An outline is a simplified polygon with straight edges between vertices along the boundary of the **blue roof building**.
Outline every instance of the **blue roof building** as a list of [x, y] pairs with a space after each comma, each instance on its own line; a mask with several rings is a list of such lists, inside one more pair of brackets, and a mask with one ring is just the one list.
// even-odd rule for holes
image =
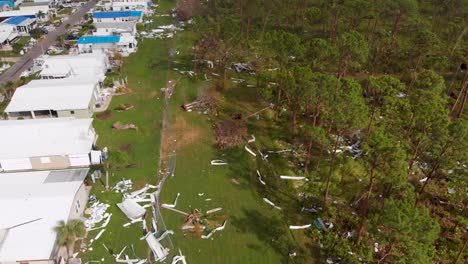
[[79, 44], [94, 44], [113, 43], [118, 43], [120, 40], [120, 36], [83, 36], [79, 38], [78, 43]]
[[15, 7], [14, 6], [14, 0], [0, 0], [0, 7], [5, 6], [3, 5], [7, 5], [11, 8]]
[[29, 19], [31, 17], [23, 16], [16, 16], [18, 17], [13, 17], [9, 18], [2, 23], [14, 25], [16, 25], [16, 26], [21, 24], [23, 22]]
[[104, 18], [113, 18], [132, 17], [142, 17], [142, 11], [113, 11], [109, 12], [94, 12], [93, 14], [93, 18], [101, 19]]

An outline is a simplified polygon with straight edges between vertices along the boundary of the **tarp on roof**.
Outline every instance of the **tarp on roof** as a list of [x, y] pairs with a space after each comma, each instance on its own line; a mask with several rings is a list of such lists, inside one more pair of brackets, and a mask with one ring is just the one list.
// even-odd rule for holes
[[78, 43], [79, 44], [90, 44], [109, 43], [116, 43], [120, 41], [120, 36], [83, 36], [79, 38]]
[[142, 15], [142, 11], [113, 11], [111, 12], [94, 12], [93, 14], [93, 18], [109, 18], [128, 17], [141, 17]]

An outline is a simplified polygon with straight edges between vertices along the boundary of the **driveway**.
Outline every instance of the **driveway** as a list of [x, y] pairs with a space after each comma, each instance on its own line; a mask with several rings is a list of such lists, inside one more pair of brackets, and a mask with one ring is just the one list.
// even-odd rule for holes
[[47, 50], [47, 48], [55, 43], [58, 36], [63, 34], [67, 32], [65, 25], [69, 23], [71, 27], [77, 24], [88, 11], [96, 5], [96, 3], [94, 0], [90, 0], [76, 12], [72, 14], [58, 27], [53, 31], [48, 33], [46, 37], [39, 43], [38, 43], [27, 53], [10, 68], [0, 76], [0, 87], [9, 81], [13, 81], [19, 78], [22, 72], [23, 72], [33, 65], [33, 60], [43, 54], [43, 50]]

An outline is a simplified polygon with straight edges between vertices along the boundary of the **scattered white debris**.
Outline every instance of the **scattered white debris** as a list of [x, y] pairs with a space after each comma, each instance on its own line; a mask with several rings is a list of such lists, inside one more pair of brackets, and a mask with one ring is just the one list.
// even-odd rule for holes
[[264, 201], [269, 204], [275, 208], [279, 210], [281, 210], [281, 208], [275, 205], [273, 202], [266, 198], [263, 198]]
[[134, 219], [136, 220], [132, 220], [129, 222], [124, 224], [123, 227], [127, 227], [135, 223], [139, 222], [143, 222], [143, 219]]
[[308, 181], [308, 179], [306, 177], [302, 176], [280, 176], [281, 179], [290, 180], [304, 180]]
[[312, 213], [317, 213], [318, 211], [317, 209], [313, 208], [308, 208], [302, 207], [301, 212], [306, 211]]
[[216, 212], [217, 212], [223, 209], [224, 208], [218, 207], [220, 208], [217, 208], [206, 211], [206, 214], [210, 214]]
[[377, 252], [375, 253], [379, 252], [379, 245], [376, 241], [376, 243], [374, 243], [374, 252]]
[[448, 193], [451, 194], [455, 194], [456, 192], [457, 191], [453, 188], [448, 188]]
[[141, 218], [146, 214], [146, 210], [136, 202], [132, 199], [124, 199], [123, 203], [119, 203], [118, 202], [117, 207], [122, 210], [127, 217], [132, 220], [137, 220]]
[[422, 182], [426, 182], [428, 179], [428, 177], [426, 177], [420, 180], [418, 181]]
[[248, 140], [248, 144], [249, 143], [255, 142], [256, 139], [254, 135], [252, 133], [251, 137], [252, 135], [252, 138]]
[[258, 178], [260, 182], [262, 185], [266, 185], [266, 182], [263, 181], [261, 176], [259, 170], [257, 170], [257, 173], [259, 177]]
[[211, 163], [211, 165], [228, 165], [228, 163], [223, 160], [212, 160]]
[[199, 195], [200, 197], [205, 195], [203, 194], [205, 193], [198, 193], [198, 197]]
[[225, 220], [222, 226], [218, 227], [214, 229], [207, 235], [206, 236], [204, 235], [201, 236], [202, 239], [209, 239], [215, 232], [224, 230], [225, 226], [226, 226], [227, 220]]
[[117, 182], [115, 186], [111, 189], [114, 190], [115, 190], [116, 193], [122, 193], [127, 191], [131, 189], [133, 185], [131, 179], [127, 180], [123, 179], [122, 181]]
[[89, 231], [94, 228], [97, 224], [106, 219], [105, 223], [100, 227], [104, 227], [107, 226], [107, 221], [110, 220], [110, 214], [106, 213], [106, 211], [110, 206], [109, 204], [101, 203], [97, 201], [91, 205], [91, 207], [85, 210], [85, 213], [89, 213], [90, 217], [89, 219], [85, 220], [84, 224], [85, 224], [86, 229]]
[[180, 262], [183, 264], [187, 264], [186, 259], [184, 255], [183, 256], [181, 251], [179, 248], [179, 255], [176, 255], [174, 256], [172, 261], [171, 264], [176, 264]]
[[310, 224], [306, 224], [308, 225], [297, 226], [291, 225], [290, 224], [289, 229], [293, 230], [304, 229], [310, 228], [312, 225]]
[[175, 208], [177, 204], [178, 199], [180, 195], [180, 193], [177, 193], [176, 197], [173, 204], [162, 204], [162, 206], [170, 208]]
[[98, 233], [94, 239], [94, 241], [98, 240], [102, 235], [104, 233], [105, 229], [102, 230]]
[[255, 157], [256, 157], [256, 153], [251, 150], [251, 149], [246, 146], [245, 145], [245, 150], [246, 150], [252, 155]]

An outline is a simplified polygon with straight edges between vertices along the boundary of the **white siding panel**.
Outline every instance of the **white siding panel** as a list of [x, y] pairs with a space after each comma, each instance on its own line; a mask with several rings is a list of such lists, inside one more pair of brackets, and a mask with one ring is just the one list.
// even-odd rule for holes
[[90, 164], [90, 159], [88, 154], [80, 154], [76, 155], [69, 155], [70, 165], [73, 166], [89, 166]]
[[32, 165], [29, 158], [25, 158], [23, 159], [8, 159], [0, 160], [0, 164], [1, 168], [5, 171], [24, 170], [30, 170], [32, 169]]

